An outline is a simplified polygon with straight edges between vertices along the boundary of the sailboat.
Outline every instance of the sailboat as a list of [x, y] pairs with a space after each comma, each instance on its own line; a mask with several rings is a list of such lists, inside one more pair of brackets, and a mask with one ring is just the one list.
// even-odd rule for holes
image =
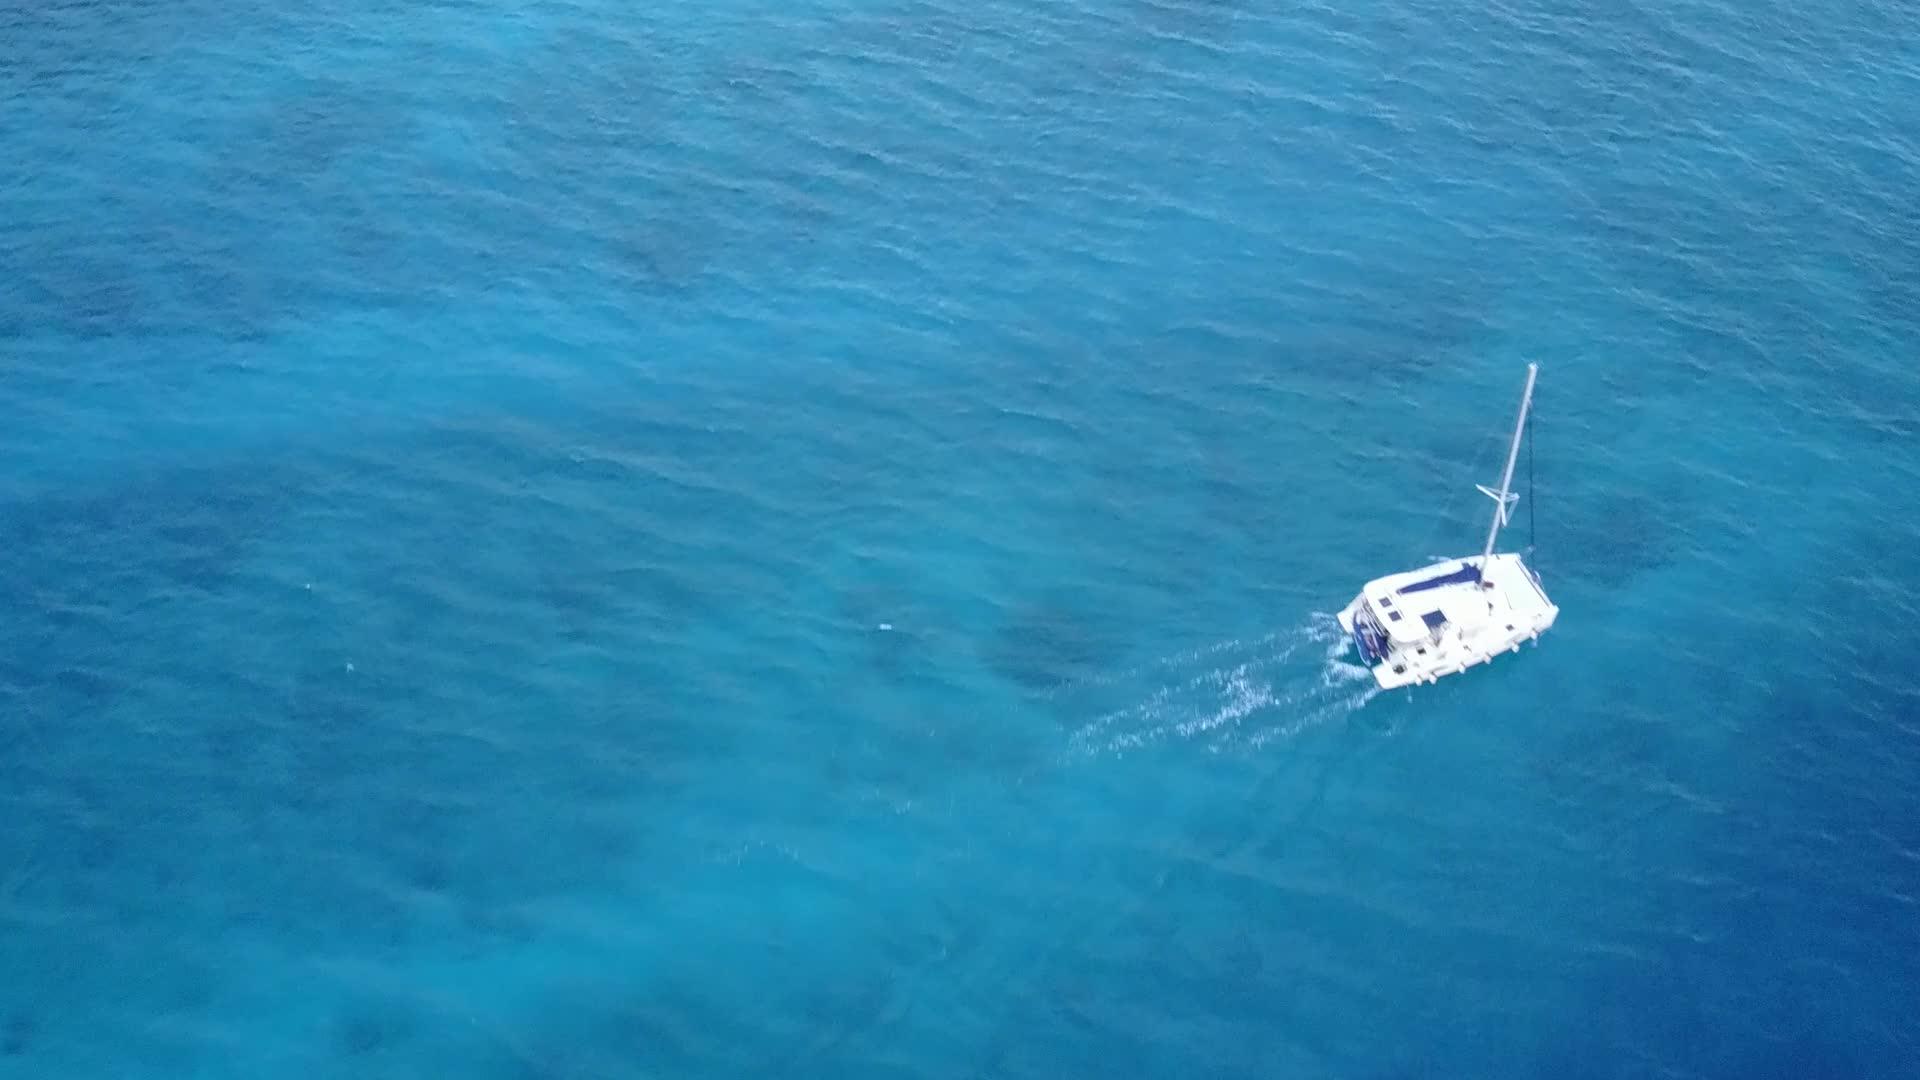
[[1443, 560], [1423, 568], [1371, 580], [1336, 618], [1380, 686], [1387, 689], [1433, 682], [1534, 642], [1553, 625], [1559, 611], [1547, 595], [1537, 573], [1516, 553], [1495, 553], [1494, 548], [1519, 496], [1510, 489], [1532, 402], [1539, 365], [1529, 363], [1518, 417], [1498, 490], [1478, 486], [1496, 505], [1481, 555]]

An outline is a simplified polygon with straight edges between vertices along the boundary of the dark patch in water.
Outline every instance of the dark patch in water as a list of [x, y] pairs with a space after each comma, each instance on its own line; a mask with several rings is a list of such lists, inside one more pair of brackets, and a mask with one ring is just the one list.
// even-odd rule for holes
[[375, 720], [375, 703], [365, 692], [363, 680], [353, 677], [358, 672], [347, 672], [342, 664], [328, 663], [308, 667], [296, 675], [285, 696], [287, 717], [300, 730], [312, 736], [309, 753], [302, 759], [311, 763], [325, 762], [337, 745], [341, 751]]
[[[1541, 509], [1540, 526], [1541, 557], [1534, 562], [1542, 576], [1563, 574], [1606, 587], [1622, 586], [1637, 576], [1666, 566], [1675, 558], [1674, 502], [1663, 497], [1615, 491], [1590, 490], [1575, 494], [1542, 497], [1543, 508], [1550, 498], [1552, 510]], [[1525, 510], [1516, 513], [1515, 523], [1525, 528]]]
[[836, 596], [837, 612], [847, 625], [863, 635], [865, 657], [872, 671], [895, 686], [906, 686], [931, 675], [934, 668], [933, 644], [924, 628], [927, 617], [910, 590], [890, 585], [864, 584], [843, 589]]
[[880, 629], [877, 625], [869, 634], [867, 654], [873, 669], [895, 685], [906, 685], [926, 675], [930, 665], [927, 643], [922, 633], [891, 624], [892, 629]]
[[234, 226], [191, 192], [164, 204], [149, 204], [141, 193], [104, 196], [80, 225], [68, 220], [20, 223], [18, 239], [0, 246], [0, 270], [8, 271], [17, 287], [0, 294], [0, 322], [83, 340], [171, 335], [259, 338], [274, 315], [264, 305], [278, 280], [265, 256], [252, 249], [258, 241], [220, 231]]
[[61, 669], [53, 677], [51, 687], [91, 706], [97, 706], [107, 700], [121, 688], [119, 682], [109, 676], [93, 671], [70, 667]]
[[138, 589], [130, 596], [124, 572], [134, 567], [155, 585], [212, 588], [259, 533], [266, 529], [286, 492], [270, 472], [239, 470], [181, 470], [142, 477], [99, 493], [58, 494], [0, 507], [0, 545], [10, 553], [6, 571], [0, 571], [0, 591], [39, 610], [71, 611], [128, 604], [141, 598]]
[[32, 246], [42, 251], [30, 264], [23, 264], [14, 276], [30, 303], [20, 321], [47, 320], [71, 336], [85, 340], [107, 337], [141, 327], [148, 304], [137, 272], [122, 261], [63, 238], [46, 237]]
[[1859, 1051], [1845, 1041], [1822, 1033], [1801, 1031], [1786, 1034], [1773, 1045], [1754, 1049], [1741, 1066], [1730, 1074], [1761, 1080], [1808, 1080], [1812, 1078], [1847, 1078], [1873, 1075], [1872, 1071], [1865, 1068]]
[[[158, 189], [138, 180], [83, 176], [89, 195], [84, 212], [18, 221], [0, 244], [0, 272], [14, 287], [0, 291], [0, 330], [18, 329], [82, 339], [182, 336], [257, 341], [285, 322], [346, 300], [359, 304], [404, 302], [443, 285], [450, 267], [478, 276], [492, 265], [485, 245], [474, 245], [458, 261], [421, 255], [438, 249], [440, 234], [402, 203], [408, 199], [439, 212], [462, 185], [422, 179], [423, 158], [402, 151], [410, 129], [409, 97], [396, 85], [324, 79], [267, 103], [251, 117], [156, 136], [181, 142], [194, 152], [172, 158], [207, 162], [187, 175], [171, 175]], [[386, 175], [371, 183], [368, 156], [377, 157]], [[101, 121], [110, 136], [124, 117]]]
[[650, 289], [678, 293], [692, 288], [721, 254], [726, 242], [720, 231], [697, 216], [683, 218], [675, 216], [655, 219], [631, 226], [614, 235], [608, 242], [607, 249], [615, 264], [632, 280]]
[[1446, 251], [1452, 261], [1417, 251], [1380, 254], [1363, 268], [1339, 267], [1338, 275], [1358, 275], [1334, 304], [1318, 304], [1264, 334], [1276, 343], [1268, 348], [1278, 356], [1261, 358], [1265, 362], [1279, 361], [1298, 372], [1316, 372], [1343, 388], [1356, 382], [1402, 388], [1433, 376], [1465, 350], [1476, 348], [1489, 334], [1488, 313], [1502, 292], [1496, 275], [1478, 265], [1475, 252]]
[[364, 1057], [385, 1051], [408, 1036], [416, 1025], [410, 1011], [395, 1002], [363, 1000], [346, 1007], [334, 1020], [333, 1036], [338, 1052], [352, 1058]]
[[1532, 762], [1536, 776], [1555, 793], [1556, 805], [1584, 807], [1599, 806], [1634, 808], [1632, 813], [1610, 820], [1599, 820], [1583, 813], [1581, 825], [1615, 835], [1635, 827], [1647, 811], [1643, 792], [1663, 789], [1664, 771], [1684, 759], [1675, 737], [1658, 712], [1632, 711], [1624, 700], [1605, 722], [1569, 728], [1538, 748]]
[[13, 1057], [21, 1056], [30, 1049], [38, 1033], [38, 1023], [35, 1017], [25, 1011], [16, 1011], [9, 1014], [0, 1026], [0, 1056]]
[[1073, 604], [1062, 601], [1040, 601], [1026, 605], [1005, 621], [987, 650], [987, 660], [996, 672], [1023, 688], [1035, 691], [1049, 689], [1090, 677], [1110, 668], [1124, 651], [1124, 644], [1108, 627], [1102, 626]]
[[24, 712], [47, 722], [35, 726], [41, 736], [61, 736], [75, 718], [98, 716], [130, 687], [123, 665], [153, 626], [151, 614], [180, 597], [220, 590], [257, 538], [269, 528], [286, 492], [268, 490], [278, 480], [270, 470], [184, 470], [149, 474], [104, 491], [65, 493], [0, 505], [0, 602], [0, 649], [7, 657], [0, 679], [6, 693], [18, 696]]
[[260, 118], [246, 143], [255, 152], [252, 159], [281, 177], [310, 177], [333, 167], [352, 151], [375, 146], [401, 136], [404, 114], [391, 107], [391, 99], [376, 88], [346, 80], [321, 79], [298, 92], [273, 102]]

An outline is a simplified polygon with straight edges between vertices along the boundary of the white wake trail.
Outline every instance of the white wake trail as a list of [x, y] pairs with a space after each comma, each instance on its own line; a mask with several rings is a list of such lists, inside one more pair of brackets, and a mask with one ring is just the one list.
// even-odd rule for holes
[[[1070, 744], [1080, 756], [1119, 753], [1166, 741], [1198, 742], [1217, 750], [1238, 746], [1260, 747], [1354, 712], [1379, 692], [1367, 670], [1345, 659], [1349, 642], [1331, 615], [1315, 613], [1305, 624], [1251, 641], [1231, 641], [1175, 656], [1100, 680], [1098, 685], [1118, 689], [1129, 683], [1161, 683], [1132, 705], [1106, 711], [1073, 731]], [[1178, 673], [1197, 667], [1204, 669], [1183, 677]]]

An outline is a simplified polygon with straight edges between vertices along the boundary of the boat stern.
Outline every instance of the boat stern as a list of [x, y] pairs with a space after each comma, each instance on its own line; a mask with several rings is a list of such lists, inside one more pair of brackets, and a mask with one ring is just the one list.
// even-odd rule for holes
[[1337, 617], [1338, 622], [1351, 639], [1362, 664], [1377, 671], [1387, 660], [1392, 647], [1391, 639], [1370, 611], [1364, 593], [1355, 598]]

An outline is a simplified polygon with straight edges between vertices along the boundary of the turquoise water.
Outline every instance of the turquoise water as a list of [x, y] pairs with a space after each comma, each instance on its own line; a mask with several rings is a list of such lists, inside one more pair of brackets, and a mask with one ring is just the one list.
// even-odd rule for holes
[[[1900, 1077], [1920, 1072], [1920, 674], [1920, 13], [1904, 4], [1286, 4], [1179, 0], [454, 4], [95, 1], [0, 8], [0, 832], [0, 1077]], [[1476, 549], [1525, 361], [1540, 365], [1536, 562], [1564, 614], [1539, 648], [1420, 692], [1379, 695], [1347, 660], [1329, 617], [1366, 578]]]

